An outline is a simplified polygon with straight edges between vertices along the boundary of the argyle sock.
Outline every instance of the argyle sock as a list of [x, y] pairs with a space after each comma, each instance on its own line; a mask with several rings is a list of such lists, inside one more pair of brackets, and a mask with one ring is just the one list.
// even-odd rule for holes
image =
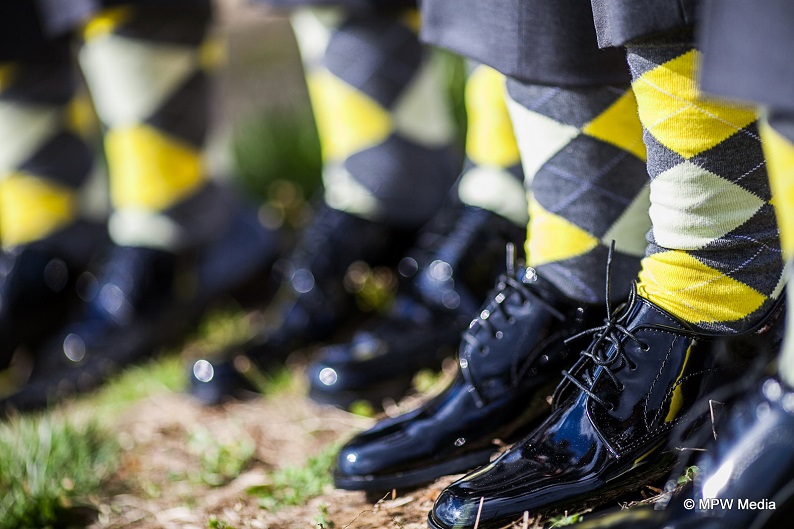
[[318, 128], [324, 163], [325, 200], [330, 207], [365, 218], [405, 228], [418, 227], [429, 219], [442, 203], [459, 170], [452, 153], [455, 131], [446, 95], [428, 51], [419, 44], [416, 32], [418, 18], [415, 11], [377, 12], [307, 7], [296, 12], [292, 20], [304, 63], [311, 102]]
[[[760, 127], [763, 147], [767, 164], [776, 213], [780, 231], [781, 246], [784, 258], [788, 263], [787, 276], [790, 277], [794, 255], [794, 112], [772, 112], [761, 123]], [[783, 380], [789, 387], [794, 388], [794, 310], [788, 310], [786, 325], [787, 330], [779, 361], [779, 372]], [[790, 308], [794, 300], [794, 292], [789, 284], [787, 292], [787, 301]]]
[[482, 208], [505, 217], [519, 226], [525, 226], [528, 220], [526, 196], [523, 187], [523, 175], [518, 148], [506, 104], [506, 79], [502, 74], [484, 65], [472, 66], [467, 79], [465, 100], [468, 123], [466, 141], [466, 164], [458, 182], [458, 197], [465, 204]]
[[589, 303], [603, 302], [605, 297], [605, 265], [611, 240], [617, 241], [613, 264], [613, 295], [616, 299], [627, 296], [631, 278], [635, 277], [646, 245], [645, 235], [651, 224], [647, 216], [648, 194], [644, 147], [633, 94], [627, 86], [605, 86], [582, 88], [564, 88], [523, 84], [510, 80], [508, 84], [509, 108], [519, 146], [529, 197], [529, 220], [526, 247], [529, 264], [570, 298]]
[[200, 243], [216, 230], [222, 207], [208, 180], [201, 153], [208, 126], [208, 71], [217, 58], [212, 42], [206, 38], [211, 13], [209, 6], [166, 8], [125, 5], [103, 11], [85, 25], [79, 57], [98, 114], [106, 129], [104, 141], [109, 170], [111, 203], [114, 209], [109, 222], [109, 231], [115, 243], [122, 245], [177, 250]]
[[78, 192], [90, 173], [93, 163], [92, 153], [83, 136], [81, 125], [82, 108], [75, 97], [75, 81], [69, 59], [68, 44], [46, 56], [39, 56], [36, 62], [30, 61], [0, 64], [0, 239], [4, 247], [8, 248], [42, 239], [69, 225], [79, 213]]
[[638, 282], [638, 292], [669, 312], [703, 330], [732, 333], [752, 325], [766, 313], [782, 288], [780, 245], [754, 109], [702, 98], [696, 89], [696, 71], [700, 53], [682, 38], [669, 41], [656, 41], [628, 46], [628, 57], [648, 154], [648, 169], [651, 179], [651, 217], [653, 226]]

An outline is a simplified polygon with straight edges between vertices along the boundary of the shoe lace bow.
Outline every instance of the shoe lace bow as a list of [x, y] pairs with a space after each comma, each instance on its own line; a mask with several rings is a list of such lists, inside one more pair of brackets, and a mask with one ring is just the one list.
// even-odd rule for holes
[[[632, 289], [626, 302], [613, 310], [611, 300], [611, 270], [614, 245], [613, 241], [608, 252], [606, 272], [606, 308], [607, 314], [603, 325], [580, 332], [566, 339], [565, 344], [585, 336], [593, 336], [587, 348], [580, 352], [580, 358], [585, 359], [585, 364], [573, 373], [566, 370], [562, 371], [563, 380], [568, 381], [601, 405], [611, 411], [615, 406], [593, 392], [595, 376], [598, 367], [610, 379], [618, 391], [623, 391], [623, 385], [616, 376], [614, 370], [617, 366], [626, 365], [632, 370], [636, 368], [636, 364], [629, 358], [625, 350], [625, 345], [629, 340], [634, 342], [645, 352], [649, 346], [638, 338], [626, 326], [629, 310], [634, 304], [637, 296], [636, 289]], [[555, 392], [554, 403], [559, 402], [564, 384], [560, 384]]]

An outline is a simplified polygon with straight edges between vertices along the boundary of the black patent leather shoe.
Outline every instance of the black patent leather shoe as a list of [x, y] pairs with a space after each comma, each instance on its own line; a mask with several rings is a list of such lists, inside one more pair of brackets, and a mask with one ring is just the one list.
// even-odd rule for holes
[[75, 394], [93, 390], [122, 368], [146, 358], [163, 346], [172, 344], [184, 337], [212, 302], [242, 289], [254, 279], [263, 277], [277, 255], [279, 235], [258, 223], [256, 210], [238, 208], [224, 226], [224, 235], [192, 253], [183, 255], [144, 247], [111, 246], [100, 273], [82, 293], [88, 300], [83, 306], [80, 314], [33, 354], [33, 369], [28, 380], [19, 386], [18, 390], [0, 400], [0, 412], [36, 410]]
[[191, 393], [206, 405], [216, 405], [227, 399], [246, 396], [252, 388], [250, 370], [267, 371], [282, 363], [292, 351], [328, 337], [340, 327], [355, 311], [354, 296], [345, 288], [344, 280], [350, 266], [357, 261], [375, 264], [394, 263], [409, 247], [416, 233], [391, 228], [381, 223], [369, 221], [328, 207], [322, 206], [306, 229], [291, 256], [276, 263], [275, 267], [283, 282], [274, 303], [264, 312], [269, 324], [267, 329], [247, 343], [233, 345], [216, 359], [199, 359], [194, 362], [190, 373]]
[[416, 410], [399, 417], [382, 421], [373, 428], [356, 436], [341, 449], [334, 472], [334, 482], [337, 487], [352, 490], [379, 491], [417, 486], [445, 475], [462, 472], [486, 463], [498, 448], [493, 442], [496, 437], [506, 442], [514, 441], [548, 411], [547, 401], [567, 354], [564, 339], [592, 325], [604, 315], [600, 309], [578, 305], [567, 300], [552, 286], [538, 277], [530, 267], [503, 275], [477, 317], [462, 336], [458, 358], [460, 371], [453, 383], [439, 395]]
[[144, 349], [162, 333], [163, 328], [156, 329], [160, 321], [167, 319], [171, 324], [183, 325], [177, 314], [170, 314], [167, 308], [174, 293], [177, 258], [172, 254], [147, 248], [115, 247], [103, 267], [103, 273], [93, 290], [91, 299], [79, 320], [67, 326], [60, 336], [35, 352], [32, 375], [19, 391], [0, 401], [2, 408], [24, 411], [40, 408], [71, 394], [93, 389], [117, 369], [143, 357]]
[[519, 244], [525, 237], [525, 231], [498, 215], [476, 207], [452, 205], [418, 234], [417, 245], [398, 265], [399, 274], [411, 281], [398, 295], [390, 313], [355, 335], [350, 343], [325, 347], [307, 370], [311, 399], [322, 403], [345, 407], [362, 399], [379, 408], [384, 398], [400, 399], [410, 387], [413, 377], [418, 370], [439, 368], [443, 359], [453, 354], [463, 331], [491, 286], [493, 279], [504, 270], [502, 255], [507, 243]]
[[745, 394], [730, 406], [726, 420], [718, 422], [715, 428], [717, 438], [703, 445], [703, 456], [695, 461], [698, 471], [694, 481], [664, 504], [658, 504], [656, 509], [644, 508], [616, 513], [574, 526], [578, 529], [664, 529], [773, 529], [790, 527], [794, 509], [794, 392], [774, 378], [760, 381], [758, 389]]
[[83, 221], [78, 221], [43, 240], [25, 244], [7, 251], [0, 251], [0, 369], [7, 367], [17, 348], [22, 345], [29, 350], [35, 349], [56, 332], [66, 321], [68, 315], [79, 303], [77, 279], [85, 270], [96, 250], [107, 238], [102, 226]]
[[[673, 451], [665, 447], [673, 429], [679, 422], [707, 414], [708, 405], [700, 398], [719, 382], [724, 384], [725, 371], [718, 366], [713, 352], [714, 342], [647, 300], [632, 292], [630, 303], [616, 314], [610, 314], [604, 325], [592, 330], [594, 339], [569, 371], [563, 371], [563, 380], [555, 392], [555, 404], [551, 415], [528, 436], [487, 466], [460, 479], [441, 493], [428, 517], [429, 527], [439, 529], [474, 527], [477, 518], [482, 529], [500, 527], [528, 512], [530, 516], [561, 510], [574, 511], [613, 500], [667, 474], [676, 460]], [[758, 328], [762, 333], [770, 333], [769, 321], [780, 316], [776, 308]]]

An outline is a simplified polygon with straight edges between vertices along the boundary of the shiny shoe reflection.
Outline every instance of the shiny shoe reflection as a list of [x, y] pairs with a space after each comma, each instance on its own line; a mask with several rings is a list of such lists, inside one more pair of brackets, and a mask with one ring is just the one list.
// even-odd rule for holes
[[[607, 502], [667, 474], [676, 457], [665, 449], [674, 425], [692, 416], [704, 415], [708, 408], [700, 398], [720, 375], [710, 337], [699, 334], [670, 314], [632, 292], [630, 302], [593, 331], [594, 339], [569, 371], [563, 371], [564, 379], [555, 392], [554, 409], [550, 417], [533, 432], [493, 462], [450, 485], [438, 498], [428, 518], [429, 527], [439, 529], [474, 527], [476, 517], [483, 529], [503, 526], [528, 511], [530, 516], [556, 510], [574, 510]], [[779, 312], [776, 308], [758, 328], [769, 335], [769, 321], [778, 319]]]
[[33, 358], [33, 370], [27, 382], [16, 392], [0, 400], [0, 411], [25, 411], [41, 408], [68, 396], [94, 389], [123, 367], [146, 358], [162, 346], [174, 343], [185, 335], [212, 302], [225, 295], [232, 294], [268, 271], [277, 253], [278, 235], [258, 224], [255, 211], [239, 209], [228, 221], [225, 235], [192, 254], [179, 255], [161, 250], [140, 247], [112, 246], [100, 274], [85, 291], [88, 300], [80, 317], [60, 331], [60, 335], [37, 350]]
[[767, 379], [759, 382], [756, 390], [743, 395], [729, 407], [727, 419], [716, 426], [717, 438], [704, 445], [704, 454], [695, 461], [699, 471], [693, 484], [672, 498], [664, 510], [639, 509], [634, 512], [617, 513], [601, 520], [597, 519], [575, 526], [579, 529], [611, 528], [624, 529], [773, 529], [790, 527], [794, 513], [794, 391], [775, 379]]
[[265, 372], [280, 364], [296, 349], [326, 338], [336, 331], [355, 311], [353, 295], [345, 289], [344, 279], [351, 265], [357, 261], [376, 264], [393, 262], [404, 253], [413, 238], [414, 232], [398, 230], [323, 206], [306, 229], [291, 256], [276, 263], [277, 272], [282, 277], [283, 283], [272, 305], [264, 314], [269, 317], [268, 328], [249, 342], [233, 345], [216, 359], [208, 358], [199, 359], [200, 369], [195, 362], [190, 371], [191, 393], [206, 405], [215, 405], [253, 389], [246, 370], [253, 369]]
[[0, 369], [7, 367], [18, 347], [22, 345], [29, 350], [34, 350], [59, 330], [66, 322], [69, 312], [79, 304], [79, 288], [78, 279], [85, 270], [98, 247], [104, 244], [106, 235], [102, 226], [82, 221], [78, 221], [45, 239], [0, 252]]
[[491, 286], [493, 280], [504, 268], [502, 256], [505, 243], [523, 241], [525, 230], [489, 211], [470, 206], [452, 205], [441, 212], [417, 237], [417, 245], [398, 265], [399, 274], [411, 281], [399, 292], [391, 312], [355, 335], [350, 343], [329, 346], [321, 350], [316, 361], [309, 366], [307, 375], [312, 399], [318, 402], [346, 407], [356, 401], [365, 400], [378, 408], [384, 398], [400, 399], [410, 387], [414, 374], [421, 369], [439, 368], [443, 359], [453, 353], [464, 330]]
[[460, 370], [454, 382], [438, 396], [414, 411], [399, 417], [382, 421], [373, 428], [356, 436], [340, 450], [334, 475], [335, 486], [343, 489], [377, 491], [416, 486], [448, 474], [459, 473], [486, 463], [497, 448], [492, 441], [496, 438], [509, 442], [520, 437], [530, 426], [547, 412], [547, 399], [567, 354], [563, 339], [593, 325], [602, 315], [600, 310], [567, 301], [552, 285], [537, 277], [532, 267], [513, 270], [508, 266], [509, 272], [500, 278], [488, 301], [463, 336], [458, 356]]

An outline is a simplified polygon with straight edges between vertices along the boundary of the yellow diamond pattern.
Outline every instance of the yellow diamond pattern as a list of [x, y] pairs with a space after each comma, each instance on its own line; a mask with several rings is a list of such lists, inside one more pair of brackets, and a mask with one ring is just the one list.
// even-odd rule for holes
[[520, 162], [520, 155], [505, 101], [505, 79], [503, 75], [486, 66], [480, 66], [470, 75], [466, 85], [466, 104], [468, 123], [466, 146], [467, 156], [476, 164], [507, 168]]
[[196, 190], [205, 181], [205, 171], [200, 153], [189, 145], [166, 135], [154, 128], [146, 125], [134, 125], [134, 126], [109, 130], [105, 139], [106, 153], [111, 174], [110, 184], [112, 203], [117, 208], [131, 207], [148, 210], [164, 210]]
[[760, 308], [767, 298], [756, 290], [704, 264], [684, 251], [671, 250], [646, 257], [642, 262], [642, 269], [639, 275], [638, 293], [687, 322], [698, 324], [721, 322], [731, 322], [741, 320]]
[[388, 112], [366, 95], [324, 70], [311, 73], [308, 77], [309, 92], [321, 142], [324, 160], [340, 160], [364, 149], [379, 144], [389, 136], [393, 128], [392, 120]]
[[633, 91], [629, 90], [597, 117], [582, 128], [583, 133], [614, 145], [633, 154], [641, 160], [646, 160], [646, 149], [642, 137], [643, 130], [637, 112], [637, 103]]
[[547, 211], [536, 201], [532, 199], [529, 204], [529, 213], [530, 221], [528, 229], [527, 248], [528, 261], [530, 266], [538, 266], [548, 263], [580, 256], [594, 249], [599, 243], [598, 239], [564, 218]]
[[696, 71], [699, 54], [698, 50], [692, 50], [647, 72], [634, 81], [633, 88], [637, 99], [640, 103], [640, 119], [644, 127], [662, 144], [685, 158], [690, 158], [715, 146], [755, 120], [757, 116], [754, 109], [701, 98], [696, 85]]
[[112, 33], [117, 27], [129, 20], [133, 12], [131, 6], [121, 6], [103, 10], [86, 23], [82, 30], [83, 40], [88, 41], [93, 40]]
[[7, 248], [41, 239], [73, 220], [75, 213], [75, 199], [74, 192], [68, 188], [23, 172], [13, 172], [5, 176], [0, 182], [0, 236], [3, 246]]
[[766, 122], [762, 122], [761, 128], [762, 144], [766, 158], [773, 198], [772, 202], [775, 208], [779, 226], [783, 253], [786, 260], [790, 260], [794, 255], [794, 177], [794, 146], [786, 139], [769, 126]]
[[0, 66], [0, 91], [3, 91], [8, 88], [11, 84], [15, 74], [16, 68], [13, 63], [2, 63]]

